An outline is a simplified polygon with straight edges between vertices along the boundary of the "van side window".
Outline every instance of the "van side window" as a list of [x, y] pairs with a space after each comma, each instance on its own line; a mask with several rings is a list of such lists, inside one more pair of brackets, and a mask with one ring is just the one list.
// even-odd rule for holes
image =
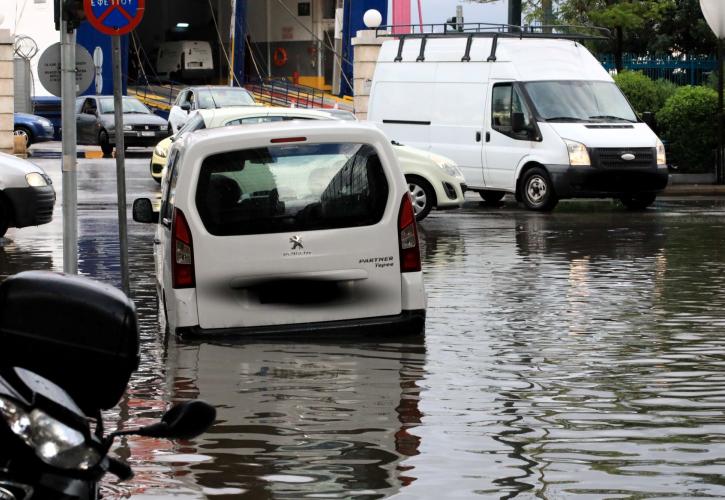
[[494, 85], [492, 97], [492, 129], [516, 139], [526, 140], [530, 140], [529, 134], [525, 131], [517, 133], [514, 133], [512, 129], [512, 113], [522, 113], [524, 117], [524, 123], [527, 128], [532, 127], [532, 121], [531, 114], [523, 98], [513, 84], [508, 83]]

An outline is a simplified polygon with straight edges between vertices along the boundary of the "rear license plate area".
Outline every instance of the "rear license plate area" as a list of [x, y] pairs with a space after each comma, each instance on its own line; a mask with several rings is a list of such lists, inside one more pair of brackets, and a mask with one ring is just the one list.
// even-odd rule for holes
[[280, 280], [262, 283], [249, 288], [258, 299], [261, 304], [313, 305], [318, 304], [327, 304], [340, 301], [350, 297], [351, 293], [351, 286], [349, 282], [343, 282], [308, 280]]

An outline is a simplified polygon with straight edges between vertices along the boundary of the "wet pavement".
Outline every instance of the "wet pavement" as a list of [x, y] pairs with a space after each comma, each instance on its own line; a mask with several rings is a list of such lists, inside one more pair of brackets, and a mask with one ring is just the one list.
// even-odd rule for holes
[[[158, 319], [153, 278], [152, 227], [129, 223], [132, 287], [142, 326], [142, 365], [117, 409], [107, 414], [107, 426], [127, 428], [157, 419], [170, 403], [200, 397], [218, 407], [218, 423], [199, 440], [177, 443], [139, 438], [121, 440], [115, 452], [132, 464], [138, 476], [130, 483], [106, 484], [107, 498], [371, 498], [431, 499], [446, 498], [725, 498], [725, 199], [701, 198], [659, 200], [653, 210], [634, 215], [609, 202], [562, 203], [553, 214], [528, 213], [509, 204], [484, 208], [472, 197], [464, 210], [432, 214], [421, 226], [429, 304], [427, 330], [423, 338], [282, 341], [223, 339], [189, 343], [165, 338]], [[113, 160], [80, 160], [80, 271], [118, 285], [119, 277]], [[46, 227], [11, 230], [0, 248], [0, 276], [27, 269], [62, 269], [61, 204], [57, 204], [55, 221]], [[148, 159], [135, 155], [128, 164], [129, 199], [157, 194], [157, 185], [148, 175]], [[58, 160], [38, 160], [60, 187]]]

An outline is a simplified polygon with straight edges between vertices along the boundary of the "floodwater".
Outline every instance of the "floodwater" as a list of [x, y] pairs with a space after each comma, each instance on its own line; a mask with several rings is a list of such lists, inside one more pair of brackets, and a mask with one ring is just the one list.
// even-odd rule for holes
[[[142, 330], [142, 365], [117, 409], [107, 413], [107, 426], [127, 428], [156, 420], [170, 403], [199, 397], [218, 407], [218, 422], [202, 438], [182, 443], [135, 438], [119, 441], [115, 452], [132, 464], [137, 475], [130, 483], [106, 483], [106, 498], [362, 498], [434, 499], [445, 498], [725, 498], [725, 203], [711, 200], [665, 200], [648, 212], [634, 215], [606, 202], [562, 204], [554, 214], [532, 214], [509, 205], [498, 208], [479, 207], [473, 200], [469, 209], [434, 214], [421, 225], [429, 306], [426, 334], [419, 338], [383, 338], [309, 339], [301, 342], [228, 339], [188, 342], [165, 338], [159, 323], [153, 281], [152, 228], [130, 223], [131, 273]], [[80, 256], [82, 273], [118, 284], [115, 207], [106, 205], [106, 193], [113, 193], [111, 162], [91, 181], [82, 174]], [[0, 274], [62, 267], [59, 215], [53, 225], [11, 232], [0, 251]], [[131, 193], [153, 193], [156, 184], [146, 178], [146, 163], [133, 164], [128, 174]]]

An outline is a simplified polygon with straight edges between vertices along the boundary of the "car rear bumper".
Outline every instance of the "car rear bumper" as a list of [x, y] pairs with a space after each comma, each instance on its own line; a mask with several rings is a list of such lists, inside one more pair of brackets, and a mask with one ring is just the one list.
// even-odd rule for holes
[[232, 335], [255, 336], [319, 336], [343, 334], [362, 334], [378, 336], [394, 336], [419, 335], [424, 332], [426, 314], [425, 310], [406, 310], [397, 315], [336, 321], [252, 327], [213, 329], [204, 329], [197, 326], [176, 328], [176, 334], [182, 336], [219, 336]]
[[560, 198], [583, 197], [615, 197], [627, 194], [638, 193], [656, 193], [664, 190], [668, 183], [669, 176], [667, 168], [663, 167], [655, 168], [606, 169], [602, 168], [561, 165], [546, 165], [551, 178], [556, 195]]
[[8, 188], [3, 191], [12, 205], [14, 217], [12, 226], [20, 228], [30, 226], [35, 226], [45, 224], [52, 220], [53, 211], [56, 198], [56, 194], [52, 185], [40, 187]]

